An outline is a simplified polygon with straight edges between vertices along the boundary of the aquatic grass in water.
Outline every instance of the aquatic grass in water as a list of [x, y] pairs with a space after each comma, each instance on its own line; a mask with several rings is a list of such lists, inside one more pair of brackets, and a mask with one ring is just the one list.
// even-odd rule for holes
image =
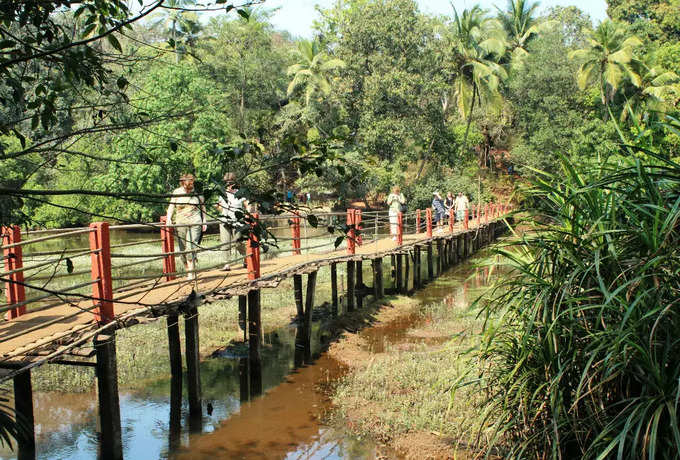
[[493, 299], [485, 304], [485, 341], [480, 353], [482, 389], [489, 395], [481, 418], [492, 431], [484, 447], [501, 446], [506, 457], [537, 458], [678, 458], [680, 447], [678, 404], [680, 397], [680, 263], [678, 219], [680, 215], [680, 165], [657, 155], [642, 154], [590, 173], [579, 172], [570, 162], [563, 160], [563, 178], [544, 176], [527, 193], [535, 207], [521, 224], [528, 230], [500, 251], [514, 273], [497, 286]]

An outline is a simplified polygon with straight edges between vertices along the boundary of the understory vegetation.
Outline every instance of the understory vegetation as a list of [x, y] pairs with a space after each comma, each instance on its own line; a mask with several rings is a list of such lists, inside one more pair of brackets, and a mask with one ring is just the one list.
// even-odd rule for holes
[[680, 392], [680, 342], [676, 336], [680, 321], [676, 307], [680, 286], [680, 262], [678, 248], [680, 233], [680, 165], [663, 153], [631, 147], [588, 171], [579, 170], [563, 158], [561, 176], [542, 174], [526, 192], [532, 204], [520, 225], [524, 231], [510, 247], [500, 250], [515, 273], [497, 287], [497, 295], [486, 306], [486, 340], [478, 356], [483, 365], [476, 369], [488, 398], [482, 418], [490, 421], [495, 434], [488, 445], [502, 446], [511, 457], [594, 458], [677, 458], [680, 447], [678, 400]]

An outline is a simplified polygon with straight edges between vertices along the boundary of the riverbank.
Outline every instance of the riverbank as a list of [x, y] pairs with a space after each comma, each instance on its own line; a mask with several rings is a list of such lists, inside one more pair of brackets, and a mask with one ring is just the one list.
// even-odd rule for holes
[[[364, 333], [347, 335], [344, 340], [332, 344], [329, 350], [331, 356], [349, 367], [349, 372], [336, 388], [333, 400], [336, 409], [334, 420], [358, 437], [367, 437], [394, 450], [407, 459], [472, 458], [470, 447], [478, 434], [478, 421], [480, 397], [470, 386], [453, 391], [454, 384], [466, 377], [470, 356], [465, 352], [479, 343], [482, 322], [468, 306], [470, 299], [476, 297], [479, 292], [474, 283], [463, 283], [451, 278], [434, 283], [450, 293], [441, 300], [432, 302], [415, 298], [396, 297], [376, 313], [374, 327]], [[399, 337], [389, 337], [389, 332], [405, 326]]]

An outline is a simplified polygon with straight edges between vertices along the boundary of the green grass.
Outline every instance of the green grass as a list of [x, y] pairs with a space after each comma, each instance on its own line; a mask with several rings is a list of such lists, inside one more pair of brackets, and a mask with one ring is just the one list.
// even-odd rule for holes
[[[400, 344], [388, 346], [384, 352], [373, 356], [371, 360], [358, 366], [338, 385], [334, 398], [340, 418], [357, 436], [367, 436], [385, 443], [411, 431], [433, 432], [449, 440], [463, 448], [474, 441], [479, 424], [475, 422], [482, 399], [474, 390], [468, 387], [455, 390], [453, 384], [466, 376], [469, 369], [469, 350], [479, 344], [481, 339], [482, 321], [476, 317], [476, 312], [465, 307], [453, 307], [448, 302], [437, 302], [418, 307], [423, 321], [415, 327], [418, 332], [448, 338], [443, 345], [411, 344], [407, 346]], [[399, 309], [399, 301], [391, 303]]]

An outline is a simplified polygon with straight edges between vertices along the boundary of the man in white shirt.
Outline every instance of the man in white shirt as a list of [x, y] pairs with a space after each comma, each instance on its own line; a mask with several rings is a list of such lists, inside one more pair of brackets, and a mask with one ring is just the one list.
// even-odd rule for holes
[[224, 196], [220, 196], [218, 202], [217, 207], [222, 215], [220, 226], [220, 240], [223, 247], [225, 260], [224, 271], [229, 271], [234, 258], [234, 247], [242, 257], [246, 255], [245, 241], [237, 241], [241, 238], [242, 232], [236, 213], [245, 214], [248, 204], [246, 199], [242, 197], [237, 197], [238, 187], [235, 174], [229, 172], [224, 175], [226, 192]]
[[456, 196], [455, 204], [456, 220], [460, 222], [464, 221], [465, 212], [469, 207], [469, 201], [467, 197], [461, 192], [459, 192], [457, 198]]
[[[203, 232], [207, 230], [205, 204], [203, 196], [194, 193], [194, 185], [195, 177], [191, 174], [185, 174], [180, 177], [180, 187], [174, 190], [166, 213], [166, 222], [167, 226], [177, 225], [175, 233], [182, 259], [188, 279], [195, 279], [195, 271], [197, 258], [195, 252], [199, 245]], [[185, 251], [191, 251], [188, 258]]]

